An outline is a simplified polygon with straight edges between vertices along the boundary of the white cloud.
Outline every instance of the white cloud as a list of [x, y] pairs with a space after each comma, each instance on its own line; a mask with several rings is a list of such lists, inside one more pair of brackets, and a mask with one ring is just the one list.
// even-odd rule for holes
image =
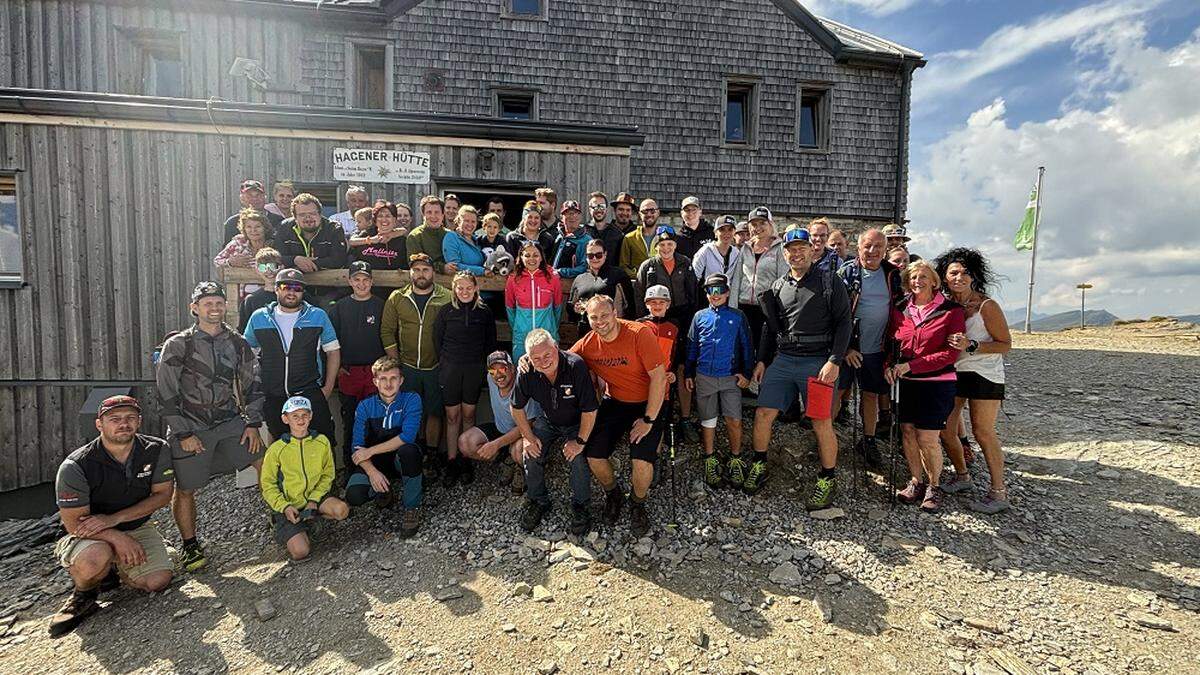
[[822, 16], [836, 17], [844, 14], [846, 10], [856, 10], [874, 16], [887, 16], [904, 10], [922, 1], [920, 0], [800, 0], [800, 3], [812, 13]]
[[965, 123], [928, 147], [926, 165], [913, 168], [909, 203], [917, 252], [934, 254], [952, 243], [980, 246], [1009, 279], [1001, 293], [1004, 306], [1024, 306], [1030, 254], [1013, 250], [1011, 243], [1039, 165], [1047, 166], [1038, 257], [1037, 312], [1060, 311], [1077, 307], [1075, 284], [1087, 281], [1097, 286], [1089, 295], [1089, 306], [1103, 307], [1124, 318], [1198, 310], [1200, 299], [1179, 289], [1200, 287], [1200, 104], [1200, 31], [1174, 47], [1161, 49], [1145, 45], [1142, 29], [1123, 25], [1076, 42], [1073, 48], [1082, 55], [1103, 57], [1102, 70], [1077, 75], [1078, 87], [1055, 118], [1012, 125], [1002, 98], [974, 112]]
[[1162, 4], [1165, 0], [1112, 0], [1102, 3], [1081, 7], [1067, 13], [1044, 15], [1027, 24], [1010, 24], [994, 32], [976, 48], [939, 53], [929, 58], [929, 65], [916, 73], [913, 90], [914, 111], [940, 97], [962, 91], [965, 86], [981, 78], [1020, 63], [1033, 54], [1045, 48], [1086, 39], [1096, 31], [1138, 16]]

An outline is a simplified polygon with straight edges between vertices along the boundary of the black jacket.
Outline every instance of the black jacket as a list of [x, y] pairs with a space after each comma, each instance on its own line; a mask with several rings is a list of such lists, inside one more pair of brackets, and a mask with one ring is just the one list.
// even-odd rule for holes
[[464, 305], [456, 308], [451, 301], [438, 314], [434, 323], [434, 345], [438, 355], [439, 362], [443, 364], [472, 365], [483, 364], [488, 354], [496, 349], [496, 322], [491, 310], [486, 306]]
[[676, 253], [685, 257], [691, 261], [704, 243], [715, 240], [715, 233], [712, 224], [707, 220], [702, 218], [694, 231], [684, 224], [675, 229], [678, 235]]
[[671, 306], [667, 313], [668, 317], [675, 318], [680, 325], [690, 322], [696, 310], [699, 288], [689, 259], [677, 253], [674, 257], [674, 269], [668, 274], [660, 256], [656, 255], [643, 262], [639, 268], [637, 277], [634, 303], [639, 314], [645, 307], [644, 301], [647, 288], [656, 285], [665, 285], [671, 292]]
[[592, 239], [597, 240], [603, 245], [607, 254], [606, 262], [610, 265], [617, 265], [624, 235], [614, 220], [601, 230], [590, 224], [584, 226], [585, 231]]
[[829, 361], [840, 365], [849, 345], [852, 331], [852, 316], [846, 285], [828, 269], [813, 266], [799, 282], [788, 273], [759, 295], [759, 304], [766, 318], [766, 323], [758, 349], [758, 361], [770, 364], [777, 352], [793, 356], [827, 356]]
[[282, 258], [284, 268], [295, 268], [295, 257], [314, 257], [319, 270], [347, 268], [348, 254], [344, 232], [341, 226], [322, 217], [320, 229], [310, 241], [303, 238], [297, 228], [294, 218], [285, 219], [276, 233], [274, 243]]

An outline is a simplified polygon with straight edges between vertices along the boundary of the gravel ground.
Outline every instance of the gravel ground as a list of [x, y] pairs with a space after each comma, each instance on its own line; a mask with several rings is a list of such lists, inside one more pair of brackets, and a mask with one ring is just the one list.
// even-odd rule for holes
[[[1006, 447], [1013, 511], [988, 518], [965, 510], [966, 497], [949, 497], [944, 513], [932, 516], [888, 502], [882, 477], [871, 475], [855, 489], [850, 464], [841, 469], [843, 514], [824, 521], [807, 515], [800, 504], [813, 477], [812, 436], [790, 424], [776, 434], [769, 487], [753, 499], [728, 491], [710, 492], [698, 482], [697, 450], [686, 448], [678, 477], [678, 528], [663, 528], [671, 508], [666, 484], [653, 495], [654, 537], [633, 541], [624, 524], [573, 543], [565, 534], [567, 510], [561, 503], [537, 537], [527, 537], [514, 525], [519, 502], [501, 483], [498, 469], [481, 470], [473, 487], [429, 490], [423, 530], [413, 541], [396, 539], [397, 514], [366, 508], [321, 533], [310, 562], [288, 564], [272, 542], [257, 494], [216, 480], [198, 500], [210, 567], [150, 597], [123, 590], [105, 596], [108, 607], [73, 634], [54, 642], [45, 637], [46, 622], [70, 588], [48, 545], [0, 564], [0, 672], [335, 672], [370, 669], [380, 672], [867, 672], [1048, 673], [1200, 672], [1200, 434], [1197, 429], [1200, 339], [1194, 329], [1164, 324], [1017, 336], [1009, 367], [1011, 393], [999, 428]], [[178, 536], [165, 512], [158, 522], [173, 541]], [[551, 480], [561, 498], [567, 483], [560, 469]], [[982, 461], [975, 463], [976, 483], [987, 485]]]

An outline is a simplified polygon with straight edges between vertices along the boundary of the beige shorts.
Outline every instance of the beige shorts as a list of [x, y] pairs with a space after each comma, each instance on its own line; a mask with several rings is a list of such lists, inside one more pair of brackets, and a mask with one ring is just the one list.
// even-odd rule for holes
[[[158, 571], [173, 571], [174, 567], [166, 548], [164, 541], [152, 521], [148, 521], [136, 529], [124, 532], [139, 543], [145, 551], [147, 561], [137, 566], [126, 566], [115, 560], [120, 575], [126, 579], [134, 580]], [[92, 545], [105, 544], [102, 540], [84, 539], [68, 534], [58, 540], [55, 549], [55, 556], [64, 568], [70, 568], [81, 553]]]

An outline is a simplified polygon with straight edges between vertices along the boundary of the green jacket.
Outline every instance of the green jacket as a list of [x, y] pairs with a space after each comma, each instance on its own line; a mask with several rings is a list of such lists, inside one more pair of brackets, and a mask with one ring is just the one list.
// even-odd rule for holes
[[451, 302], [452, 294], [449, 289], [435, 283], [432, 296], [427, 302], [423, 315], [419, 313], [413, 297], [412, 285], [392, 292], [384, 306], [381, 325], [381, 337], [385, 349], [397, 348], [402, 364], [421, 370], [428, 370], [438, 366], [438, 356], [434, 343], [434, 325], [440, 310]]
[[265, 502], [275, 512], [281, 513], [290, 505], [301, 511], [309, 501], [319, 504], [328, 494], [332, 486], [335, 471], [331, 445], [323, 434], [311, 434], [299, 440], [286, 433], [265, 451], [260, 478], [260, 486]]
[[432, 259], [435, 271], [440, 274], [444, 271], [445, 258], [443, 251], [443, 240], [447, 233], [446, 228], [430, 229], [423, 224], [410, 231], [406, 238], [407, 252], [409, 256], [419, 253], [424, 253]]

